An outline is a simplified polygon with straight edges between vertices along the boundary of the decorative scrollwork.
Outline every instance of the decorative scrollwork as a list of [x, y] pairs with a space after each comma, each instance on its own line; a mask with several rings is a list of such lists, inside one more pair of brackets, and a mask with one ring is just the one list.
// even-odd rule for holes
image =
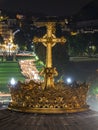
[[89, 88], [87, 84], [81, 84], [77, 86], [73, 87], [67, 85], [63, 83], [57, 83], [54, 88], [48, 88], [44, 90], [41, 87], [41, 83], [36, 83], [33, 81], [29, 81], [31, 82], [24, 84], [26, 83], [17, 82], [19, 83], [15, 86], [10, 86], [10, 90], [12, 99], [12, 101], [9, 105], [9, 109], [23, 111], [35, 112], [35, 108], [36, 110], [36, 112], [44, 112], [44, 108], [46, 113], [46, 109], [48, 114], [49, 110], [52, 111], [53, 109], [53, 112], [58, 113], [61, 111], [66, 112], [75, 112], [82, 111], [88, 109], [88, 107], [86, 103], [86, 96]]

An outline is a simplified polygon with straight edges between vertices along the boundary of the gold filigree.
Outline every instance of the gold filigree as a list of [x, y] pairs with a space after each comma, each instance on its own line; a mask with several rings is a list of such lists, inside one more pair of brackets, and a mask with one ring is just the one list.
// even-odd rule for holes
[[41, 86], [40, 82], [39, 84], [33, 81], [28, 82], [30, 83], [24, 84], [20, 82], [16, 85], [13, 87], [14, 86], [10, 86], [11, 98], [12, 96], [12, 102], [9, 104], [8, 108], [13, 110], [13, 109], [17, 111], [21, 111], [26, 112], [24, 111], [31, 112], [53, 113], [57, 113], [76, 112], [86, 110], [88, 109], [88, 105], [86, 103], [86, 96], [89, 88], [87, 84], [81, 84], [77, 86], [79, 87], [72, 87], [67, 85], [63, 83], [59, 83], [57, 84], [61, 87], [58, 87], [55, 83], [55, 87], [53, 88], [48, 88], [44, 90], [39, 86]]

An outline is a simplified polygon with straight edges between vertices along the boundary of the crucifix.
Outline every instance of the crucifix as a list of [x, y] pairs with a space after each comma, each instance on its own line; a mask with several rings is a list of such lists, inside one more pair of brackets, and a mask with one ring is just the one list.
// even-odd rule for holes
[[52, 47], [54, 47], [56, 43], [65, 43], [66, 41], [67, 40], [63, 37], [59, 38], [56, 38], [55, 34], [54, 36], [55, 30], [55, 24], [57, 23], [53, 22], [44, 22], [40, 24], [44, 24], [45, 25], [47, 29], [47, 33], [41, 38], [34, 37], [33, 42], [37, 43], [41, 42], [46, 48], [46, 66], [41, 72], [42, 75], [43, 73], [44, 77], [44, 88], [55, 87], [54, 84], [54, 76], [58, 75], [57, 74], [56, 68], [53, 68], [52, 65]]

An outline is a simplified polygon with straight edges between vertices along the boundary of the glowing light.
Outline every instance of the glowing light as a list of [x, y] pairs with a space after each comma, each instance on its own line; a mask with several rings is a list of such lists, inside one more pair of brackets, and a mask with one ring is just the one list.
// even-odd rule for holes
[[71, 32], [71, 36], [72, 34], [73, 36], [78, 34], [76, 33], [78, 32]]
[[16, 83], [15, 79], [13, 77], [10, 82], [11, 85], [15, 85]]
[[67, 83], [70, 83], [68, 84], [72, 83], [72, 79], [71, 78], [68, 78], [66, 79]]

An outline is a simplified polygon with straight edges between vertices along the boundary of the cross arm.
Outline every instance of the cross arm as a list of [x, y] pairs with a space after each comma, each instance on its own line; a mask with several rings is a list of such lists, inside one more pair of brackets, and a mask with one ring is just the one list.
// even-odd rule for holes
[[60, 38], [54, 38], [53, 41], [55, 43], [65, 43], [67, 41], [66, 38], [62, 37]]
[[43, 38], [34, 37], [33, 42], [37, 43], [38, 42], [43, 42], [41, 43], [45, 42], [43, 43], [47, 42], [47, 40]]

